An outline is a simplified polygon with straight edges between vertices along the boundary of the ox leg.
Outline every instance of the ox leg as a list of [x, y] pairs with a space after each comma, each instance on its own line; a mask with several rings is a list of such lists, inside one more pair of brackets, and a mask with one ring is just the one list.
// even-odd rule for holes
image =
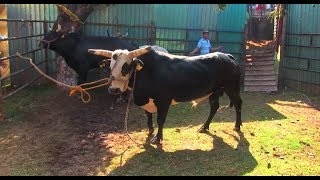
[[242, 100], [240, 96], [241, 95], [238, 95], [234, 97], [234, 100], [233, 100], [236, 112], [236, 121], [235, 125], [234, 130], [239, 131], [240, 131], [240, 125], [242, 125], [241, 114]]
[[236, 112], [236, 121], [235, 125], [234, 130], [239, 131], [240, 131], [240, 127], [242, 124], [241, 116], [242, 100], [240, 96], [240, 90], [232, 93], [232, 90], [231, 92], [227, 90], [226, 91], [226, 92], [230, 99], [232, 104], [234, 105]]
[[152, 119], [152, 113], [151, 113], [146, 110], [145, 109], [145, 113], [147, 117], [147, 124], [149, 132], [148, 135], [149, 136], [153, 134], [154, 130]]
[[161, 100], [161, 102], [160, 102], [156, 100], [154, 102], [157, 107], [157, 118], [158, 130], [156, 135], [151, 141], [152, 144], [160, 144], [161, 140], [163, 140], [163, 128], [167, 114], [169, 109], [170, 103], [172, 101], [168, 100], [168, 101]]
[[198, 130], [198, 132], [203, 133], [207, 133], [208, 129], [209, 131], [209, 126], [211, 122], [219, 107], [219, 99], [223, 94], [223, 90], [221, 89], [219, 89], [215, 91], [209, 96], [210, 109], [210, 113], [208, 118], [204, 125]]
[[113, 110], [114, 108], [114, 106], [117, 100], [117, 96], [116, 95], [112, 95], [112, 100], [110, 108], [110, 110]]
[[79, 85], [85, 83], [87, 80], [88, 68], [86, 67], [80, 67], [80, 70], [76, 73], [78, 73], [78, 82], [77, 84]]

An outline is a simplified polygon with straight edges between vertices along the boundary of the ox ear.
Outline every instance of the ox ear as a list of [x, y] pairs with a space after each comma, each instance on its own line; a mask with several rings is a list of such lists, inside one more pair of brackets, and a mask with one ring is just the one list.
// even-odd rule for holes
[[104, 56], [109, 58], [113, 57], [112, 56], [113, 51], [106, 50], [100, 49], [88, 49], [88, 53], [94, 54], [97, 55]]
[[150, 51], [151, 50], [151, 46], [146, 46], [148, 47], [144, 47], [136, 50], [131, 51], [128, 55], [130, 59], [134, 59], [132, 58], [137, 57], [146, 53]]
[[137, 66], [136, 67], [136, 71], [137, 69], [138, 71], [142, 69], [144, 64], [140, 59], [134, 58], [133, 61], [133, 65]]
[[110, 67], [111, 59], [106, 59], [102, 60], [99, 64], [100, 69], [101, 68]]

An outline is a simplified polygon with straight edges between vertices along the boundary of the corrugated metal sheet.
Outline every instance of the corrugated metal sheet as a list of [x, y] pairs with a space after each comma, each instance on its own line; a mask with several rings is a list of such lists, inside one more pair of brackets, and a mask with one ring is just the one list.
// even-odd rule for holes
[[[87, 22], [90, 23], [99, 23], [101, 24], [89, 25], [85, 25], [85, 33], [89, 35], [98, 35], [100, 36], [107, 35], [107, 29], [111, 35], [117, 33], [115, 32], [119, 32], [122, 34], [129, 33], [129, 37], [140, 38], [146, 38], [146, 35], [148, 35], [150, 30], [149, 28], [138, 27], [131, 27], [129, 26], [141, 25], [150, 26], [153, 19], [154, 21], [154, 5], [144, 4], [117, 4], [106, 7], [103, 6], [96, 10], [88, 17]], [[138, 44], [145, 44], [148, 42], [142, 41], [138, 41]]]
[[[222, 32], [218, 34], [218, 39], [220, 43], [224, 48], [226, 52], [230, 52], [234, 55], [237, 60], [241, 62], [240, 59], [242, 57], [243, 49], [243, 44], [238, 44], [244, 42], [245, 25], [246, 21], [246, 4], [228, 4], [226, 9], [222, 12], [218, 13], [218, 17], [217, 28], [218, 32]], [[233, 32], [227, 32], [229, 31], [235, 31]], [[239, 33], [234, 33], [237, 32]]]
[[[7, 4], [7, 18], [10, 19], [40, 20], [41, 21], [55, 21], [57, 14], [56, 6], [52, 4]], [[18, 37], [36, 35], [44, 33], [44, 26], [43, 22], [29, 22], [31, 23], [23, 22], [8, 22], [8, 37]], [[38, 49], [37, 42], [35, 39], [40, 39], [43, 37], [35, 37], [35, 38], [12, 40], [9, 43], [9, 54], [12, 55], [19, 51], [21, 53], [33, 50]], [[11, 65], [11, 72], [15, 72], [19, 70], [30, 66], [30, 64], [25, 61], [18, 58], [10, 59]], [[26, 82], [34, 77], [38, 75], [34, 71], [26, 74], [22, 74], [13, 78], [13, 83], [20, 84], [22, 83], [20, 79], [23, 79], [23, 82]], [[40, 50], [26, 56], [33, 58], [36, 63], [46, 60], [44, 58], [44, 50]], [[54, 61], [49, 61], [51, 65], [51, 72], [55, 69], [55, 65]], [[55, 57], [55, 53], [51, 51], [48, 58], [52, 59]], [[39, 66], [44, 70], [44, 64]]]
[[[128, 32], [130, 38], [135, 38], [135, 43], [139, 45], [150, 44], [151, 30], [151, 24], [153, 21], [156, 28], [155, 35], [157, 39], [156, 44], [165, 48], [174, 53], [179, 54], [186, 52], [190, 52], [196, 45], [201, 36], [202, 29], [209, 29], [211, 33], [210, 39], [214, 46], [223, 45], [225, 52], [229, 52], [235, 56], [238, 61], [242, 52], [246, 6], [242, 4], [229, 4], [224, 12], [218, 12], [216, 5], [212, 4], [116, 4], [107, 7], [101, 4], [88, 18], [84, 30], [85, 34], [92, 35], [107, 35], [107, 29], [110, 34], [114, 34], [118, 31], [124, 34]], [[57, 14], [57, 7], [53, 4], [8, 4], [8, 19], [23, 19], [34, 20], [55, 21]], [[32, 29], [26, 24], [22, 22], [10, 22], [8, 25], [8, 33], [10, 37], [16, 37], [43, 33], [43, 22], [32, 22]], [[37, 49], [37, 42], [30, 39], [28, 40], [15, 40], [10, 42], [10, 54], [17, 52], [25, 52], [30, 50]], [[44, 55], [43, 51], [38, 51], [32, 57], [37, 62], [44, 60]], [[27, 66], [20, 63], [18, 66], [12, 66], [13, 72], [21, 68], [20, 66]], [[49, 51], [49, 58], [54, 59], [56, 54], [52, 51]], [[50, 66], [52, 72], [55, 68], [55, 61], [51, 61]], [[236, 33], [227, 31], [235, 31]]]
[[[169, 52], [189, 52], [196, 47], [198, 41], [201, 37], [201, 31], [204, 29], [209, 29], [211, 33], [210, 40], [214, 46], [223, 45], [225, 52], [229, 52], [235, 55], [236, 59], [240, 61], [243, 45], [244, 28], [246, 19], [246, 4], [228, 4], [225, 11], [219, 12], [215, 4], [118, 4], [110, 6], [106, 10], [103, 8], [92, 13], [86, 22], [97, 23], [122, 24], [127, 25], [142, 25], [149, 26], [152, 21], [156, 24], [156, 44], [169, 50]], [[150, 36], [149, 28], [136, 27], [114, 26], [86, 25], [85, 30], [86, 34], [102, 35], [106, 35], [106, 29], [113, 35], [117, 30], [124, 34], [129, 31], [129, 37], [140, 38], [145, 38]], [[143, 45], [149, 42], [140, 40], [136, 44]], [[222, 33], [215, 34], [216, 29]], [[233, 32], [221, 32], [223, 31], [235, 31]], [[218, 24], [219, 21], [223, 23]]]
[[232, 30], [239, 31], [243, 32], [244, 30], [246, 18], [246, 4], [228, 4], [226, 9], [222, 12], [218, 13], [218, 22], [217, 29], [220, 31], [228, 31]]
[[315, 84], [320, 87], [320, 43], [320, 24], [318, 23], [320, 18], [320, 8], [318, 5], [314, 6], [311, 4], [288, 4], [287, 7], [288, 16], [286, 37], [284, 57], [282, 62], [283, 64], [283, 76], [285, 80], [289, 81], [297, 87], [297, 84], [308, 84], [312, 85], [308, 88], [304, 88], [304, 90], [312, 92]]

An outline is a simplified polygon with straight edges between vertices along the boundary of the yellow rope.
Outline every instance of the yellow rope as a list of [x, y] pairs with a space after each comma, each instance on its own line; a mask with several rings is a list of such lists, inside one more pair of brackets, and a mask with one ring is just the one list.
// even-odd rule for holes
[[69, 15], [70, 19], [73, 21], [77, 21], [81, 23], [82, 24], [84, 24], [84, 22], [83, 22], [79, 19], [77, 15], [72, 12], [67, 8], [66, 7], [59, 4], [57, 4], [58, 8], [59, 8], [68, 15]]
[[[94, 82], [86, 83], [76, 86], [72, 86], [58, 81], [52, 78], [46, 74], [33, 63], [31, 58], [26, 57], [22, 56], [17, 52], [16, 55], [23, 59], [29, 60], [30, 64], [42, 75], [46, 78], [56, 83], [57, 84], [70, 88], [70, 91], [69, 96], [71, 96], [75, 94], [78, 90], [80, 92], [82, 101], [85, 103], [88, 103], [91, 99], [91, 95], [86, 91], [89, 90], [109, 85], [111, 82], [109, 78], [106, 78], [95, 81]], [[107, 82], [102, 84], [87, 88], [83, 88], [82, 86], [85, 86], [95, 84], [102, 81], [106, 81], [107, 79]], [[88, 98], [85, 98], [86, 97]]]

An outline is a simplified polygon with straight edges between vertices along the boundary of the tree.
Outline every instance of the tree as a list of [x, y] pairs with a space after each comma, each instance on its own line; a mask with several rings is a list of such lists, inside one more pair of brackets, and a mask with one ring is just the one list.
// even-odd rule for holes
[[[101, 7], [101, 4], [64, 4], [66, 5], [57, 4], [58, 11], [58, 15], [53, 27], [53, 30], [56, 30], [58, 28], [58, 24], [62, 25], [61, 26], [61, 32], [66, 33], [70, 32], [71, 31], [76, 31], [74, 32], [80, 31], [81, 27], [84, 23], [89, 15], [97, 8]], [[224, 11], [227, 6], [226, 4], [216, 4], [216, 5], [220, 11]], [[113, 4], [106, 4], [102, 7], [107, 7]]]
[[[61, 27], [61, 32], [66, 33], [73, 31], [75, 32], [80, 31], [80, 28], [84, 23], [89, 15], [100, 5], [94, 4], [67, 4], [65, 5], [57, 4], [58, 11], [58, 15], [56, 20], [53, 26], [53, 30], [56, 30], [58, 27], [58, 23]], [[106, 7], [110, 5], [111, 4], [105, 4]]]
[[222, 11], [224, 11], [226, 9], [227, 5], [225, 4], [215, 4], [217, 5], [219, 10]]

